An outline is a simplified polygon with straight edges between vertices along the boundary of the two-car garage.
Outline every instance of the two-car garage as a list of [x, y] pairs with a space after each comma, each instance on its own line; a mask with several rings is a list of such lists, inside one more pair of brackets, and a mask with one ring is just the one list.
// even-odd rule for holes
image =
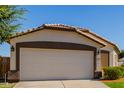
[[94, 52], [92, 51], [75, 50], [71, 50], [55, 49], [31, 48], [20, 48], [20, 80], [41, 80], [58, 79], [80, 79], [93, 78], [94, 64], [93, 60], [94, 58]]

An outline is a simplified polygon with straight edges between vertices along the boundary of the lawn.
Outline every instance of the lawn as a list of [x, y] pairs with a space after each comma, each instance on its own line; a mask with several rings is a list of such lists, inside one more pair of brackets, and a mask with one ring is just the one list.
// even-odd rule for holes
[[124, 82], [103, 82], [104, 84], [111, 88], [124, 88]]
[[13, 88], [15, 85], [15, 83], [7, 83], [9, 84], [5, 83], [7, 84], [3, 83], [0, 83], [0, 88]]
[[104, 84], [111, 88], [124, 88], [124, 78], [120, 78], [122, 79], [114, 80], [101, 80]]

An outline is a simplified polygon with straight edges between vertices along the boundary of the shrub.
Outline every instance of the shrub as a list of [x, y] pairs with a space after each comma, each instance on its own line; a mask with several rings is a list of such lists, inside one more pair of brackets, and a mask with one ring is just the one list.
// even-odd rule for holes
[[105, 80], [106, 79], [113, 80], [118, 79], [122, 77], [123, 77], [124, 73], [124, 69], [120, 67], [105, 67], [104, 69], [103, 67], [104, 75]]
[[123, 78], [124, 76], [124, 67], [120, 66], [117, 66], [119, 67], [115, 67], [121, 70], [122, 76]]
[[124, 64], [122, 64], [121, 67], [124, 67]]

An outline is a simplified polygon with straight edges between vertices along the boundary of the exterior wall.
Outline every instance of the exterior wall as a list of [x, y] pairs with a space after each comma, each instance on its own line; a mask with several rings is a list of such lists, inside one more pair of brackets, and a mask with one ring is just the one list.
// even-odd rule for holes
[[[67, 42], [76, 43], [80, 44], [84, 44], [96, 47], [96, 48], [100, 48], [101, 46], [98, 44], [87, 38], [82, 36], [75, 32], [63, 31], [59, 31], [53, 30], [55, 31], [47, 30], [41, 30], [43, 31], [39, 31], [25, 35], [15, 38], [14, 38], [10, 41], [11, 45], [13, 45], [15, 49], [16, 43], [20, 42], [24, 42], [37, 41], [52, 41]], [[16, 59], [16, 49], [12, 52], [11, 53], [11, 64], [10, 68], [11, 70], [15, 70], [16, 69], [16, 65], [15, 61], [16, 63], [15, 57]]]
[[10, 70], [16, 70], [16, 64], [15, 66], [16, 62], [15, 64], [16, 57], [16, 53], [15, 55], [16, 52], [14, 51], [13, 53], [11, 50], [10, 59]]
[[118, 56], [116, 52], [114, 50], [113, 52], [113, 66], [118, 66]]
[[[101, 59], [100, 48], [97, 49], [96, 60], [96, 71], [101, 71]], [[99, 55], [98, 53], [99, 51]]]

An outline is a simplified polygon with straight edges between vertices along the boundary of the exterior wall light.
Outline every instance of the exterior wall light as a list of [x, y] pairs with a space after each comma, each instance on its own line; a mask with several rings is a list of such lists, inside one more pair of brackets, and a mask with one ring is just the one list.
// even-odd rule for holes
[[15, 48], [14, 50], [14, 46], [11, 46], [11, 52], [14, 52]]

